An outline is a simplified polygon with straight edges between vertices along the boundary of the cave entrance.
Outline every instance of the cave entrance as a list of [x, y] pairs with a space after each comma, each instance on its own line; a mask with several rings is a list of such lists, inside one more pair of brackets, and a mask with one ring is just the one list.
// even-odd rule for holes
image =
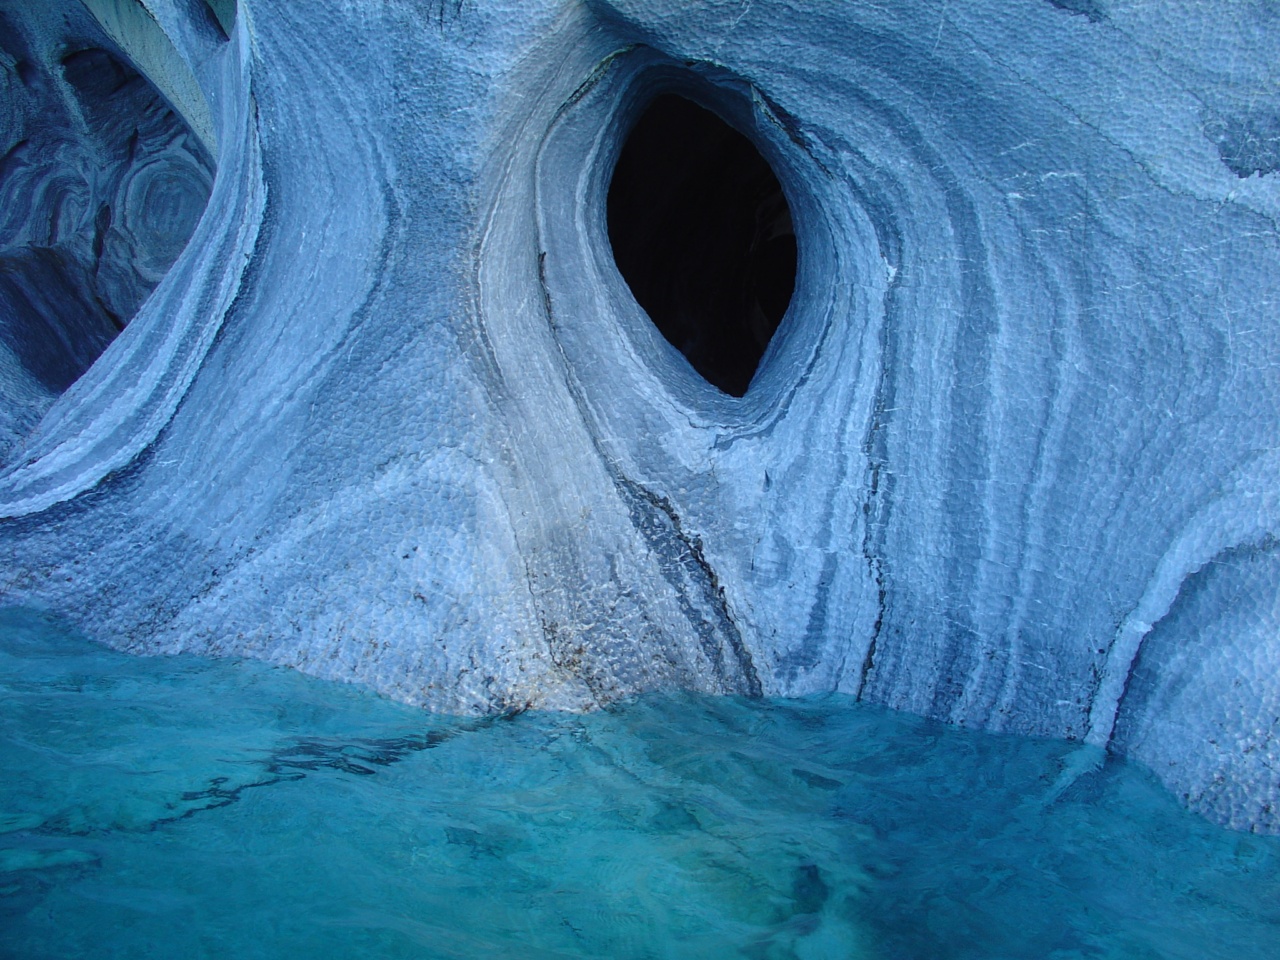
[[679, 350], [702, 377], [727, 394], [740, 397], [746, 392], [762, 356], [789, 305], [795, 285], [797, 248], [790, 210], [777, 177], [753, 143], [714, 114], [680, 95], [663, 94], [654, 99], [634, 126], [620, 154], [610, 184], [607, 203], [608, 233], [617, 266], [637, 301], [667, 340]]
[[0, 135], [0, 165], [0, 465], [7, 464], [54, 402], [91, 367], [142, 306], [186, 246], [206, 208], [214, 177], [214, 162], [202, 142], [156, 87], [101, 35], [102, 46], [84, 46], [77, 38], [95, 35], [93, 22], [79, 6], [64, 5], [60, 13], [19, 16], [17, 27], [0, 15], [0, 86], [11, 107], [11, 124]]

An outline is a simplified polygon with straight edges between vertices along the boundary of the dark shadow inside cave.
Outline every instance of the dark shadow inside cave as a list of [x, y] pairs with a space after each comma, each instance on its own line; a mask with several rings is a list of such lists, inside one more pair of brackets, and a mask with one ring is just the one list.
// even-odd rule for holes
[[615, 261], [635, 298], [667, 340], [682, 352], [700, 376], [729, 395], [744, 395], [763, 354], [789, 305], [796, 281], [797, 247], [790, 211], [777, 177], [753, 143], [714, 114], [681, 96], [664, 93], [653, 100], [632, 130], [619, 156], [608, 191], [608, 230]]
[[9, 123], [0, 142], [0, 408], [0, 463], [5, 462], [56, 398], [76, 381], [125, 327], [185, 247], [206, 207], [215, 167], [205, 147], [154, 86], [117, 52], [103, 47], [68, 46], [60, 37], [20, 31], [0, 20], [0, 81], [10, 93]]

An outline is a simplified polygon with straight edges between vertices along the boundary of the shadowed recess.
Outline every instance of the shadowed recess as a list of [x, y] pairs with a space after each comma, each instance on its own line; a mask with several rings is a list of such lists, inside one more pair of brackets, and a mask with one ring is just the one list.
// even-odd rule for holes
[[5, 374], [0, 389], [7, 410], [0, 418], [0, 462], [8, 458], [53, 401], [89, 368], [139, 309], [185, 247], [205, 209], [213, 180], [213, 162], [203, 145], [153, 85], [108, 44], [65, 50], [64, 40], [14, 29], [0, 38], [0, 47], [16, 64], [7, 70], [0, 59], [0, 77], [12, 95], [6, 107], [6, 139], [0, 143], [0, 370]]
[[678, 95], [666, 94], [656, 97], [633, 128], [617, 162], [608, 193], [608, 229], [616, 263], [636, 299], [668, 341], [681, 351], [700, 375], [723, 392], [740, 397], [746, 392], [763, 354], [788, 307], [795, 285], [797, 247], [789, 208], [778, 179], [753, 144], [711, 112]]
[[228, 37], [233, 32], [237, 6], [236, 0], [204, 0], [207, 6], [224, 34]]

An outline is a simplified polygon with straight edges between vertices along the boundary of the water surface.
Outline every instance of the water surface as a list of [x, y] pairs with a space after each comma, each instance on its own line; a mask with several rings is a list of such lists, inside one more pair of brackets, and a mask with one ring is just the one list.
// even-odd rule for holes
[[0, 956], [18, 958], [780, 958], [1115, 960], [1280, 959], [1280, 840], [1224, 831], [1185, 811], [1143, 769], [1113, 760], [1049, 802], [1072, 743], [973, 733], [833, 697], [790, 701], [655, 695], [587, 716], [535, 713], [485, 720], [441, 718], [344, 686], [251, 662], [129, 657], [74, 637], [38, 614], [0, 611]]

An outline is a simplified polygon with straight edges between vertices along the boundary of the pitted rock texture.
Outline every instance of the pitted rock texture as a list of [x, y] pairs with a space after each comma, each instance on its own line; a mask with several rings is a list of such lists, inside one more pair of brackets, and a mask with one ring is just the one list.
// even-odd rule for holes
[[[785, 696], [835, 690], [958, 723], [1087, 741], [1143, 759], [1196, 809], [1238, 827], [1280, 831], [1280, 671], [1276, 671], [1280, 532], [1280, 183], [1267, 146], [1280, 88], [1280, 17], [1267, 2], [1179, 6], [1123, 2], [614, 2], [304, 4], [241, 0], [232, 17], [184, 0], [146, 0], [143, 20], [98, 1], [120, 47], [177, 91], [175, 56], [198, 84], [218, 167], [209, 204], [188, 245], [115, 343], [47, 410], [0, 485], [3, 598], [59, 609], [95, 636], [135, 650], [248, 655], [363, 684], [439, 710], [580, 709], [657, 686]], [[609, 179], [629, 128], [657, 95], [690, 98], [748, 136], [783, 184], [799, 251], [794, 297], [742, 397], [708, 383], [646, 317], [613, 262], [606, 214]], [[131, 33], [149, 22], [162, 30], [173, 56]]]

